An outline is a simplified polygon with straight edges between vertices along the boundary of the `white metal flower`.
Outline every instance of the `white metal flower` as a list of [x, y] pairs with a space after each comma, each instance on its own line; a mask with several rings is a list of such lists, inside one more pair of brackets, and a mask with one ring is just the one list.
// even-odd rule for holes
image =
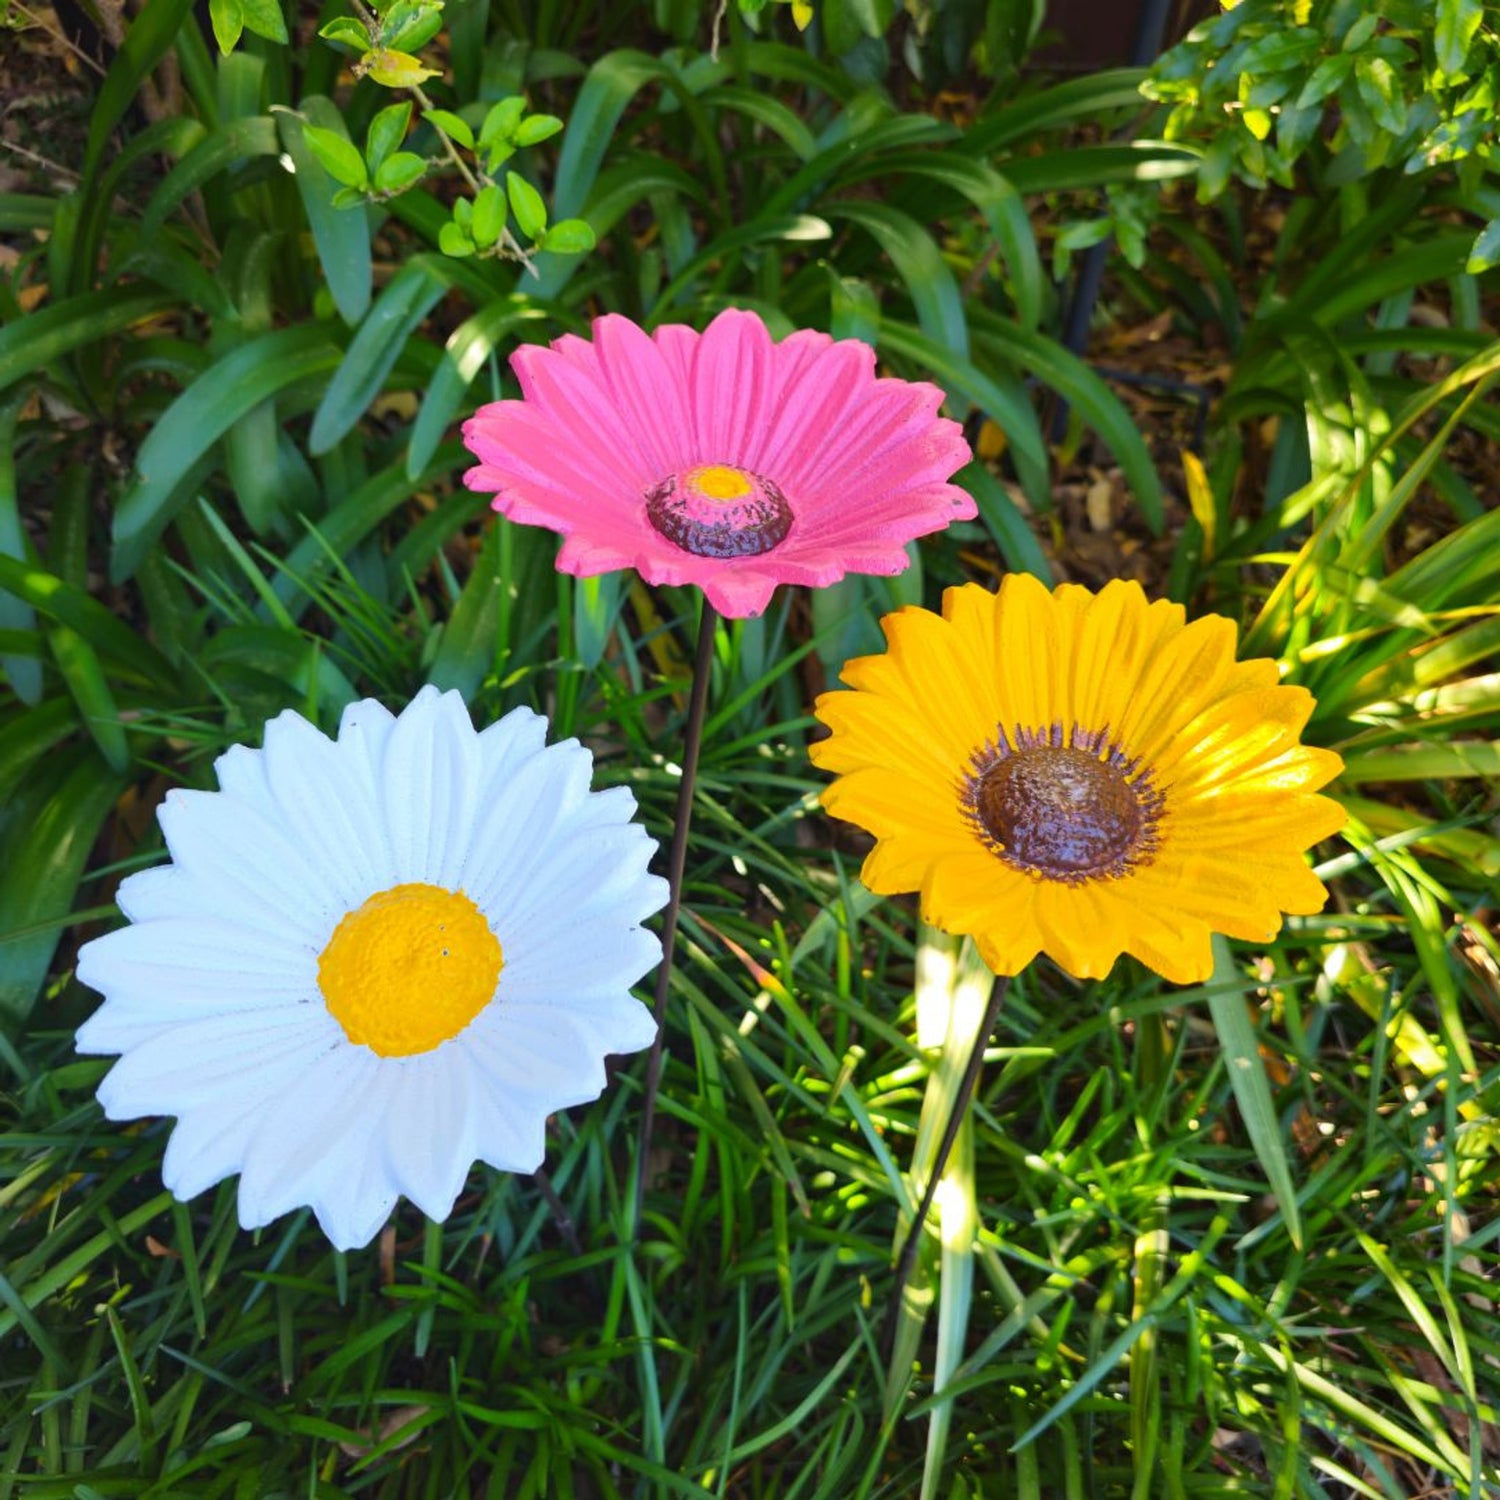
[[506, 1171], [531, 1172], [543, 1161], [546, 1116], [598, 1097], [605, 1084], [603, 1056], [647, 1047], [655, 1034], [650, 1012], [628, 990], [659, 959], [659, 939], [639, 925], [665, 903], [666, 883], [646, 870], [656, 845], [636, 822], [629, 790], [590, 791], [592, 755], [574, 740], [546, 746], [546, 720], [522, 708], [477, 733], [459, 694], [425, 687], [398, 718], [371, 699], [347, 708], [335, 741], [290, 710], [266, 725], [263, 751], [234, 746], [216, 762], [219, 792], [173, 790], [159, 813], [172, 861], [123, 881], [118, 902], [132, 923], [84, 946], [78, 976], [107, 997], [76, 1037], [80, 1053], [122, 1053], [98, 1091], [110, 1119], [177, 1115], [162, 1170], [167, 1187], [184, 1200], [239, 1171], [239, 1222], [250, 1229], [307, 1204], [337, 1248], [367, 1244], [403, 1194], [434, 1220], [446, 1218], [475, 1158]]

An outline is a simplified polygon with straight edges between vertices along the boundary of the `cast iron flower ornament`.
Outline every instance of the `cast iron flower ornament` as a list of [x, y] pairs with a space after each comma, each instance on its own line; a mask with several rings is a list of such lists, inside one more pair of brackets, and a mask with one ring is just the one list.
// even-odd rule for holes
[[821, 798], [828, 811], [875, 836], [861, 878], [877, 894], [917, 893], [922, 917], [938, 929], [970, 937], [998, 978], [977, 1033], [920, 1206], [897, 1261], [892, 1310], [899, 1302], [1010, 978], [1044, 953], [1076, 978], [1102, 978], [1127, 952], [1175, 984], [1200, 983], [1211, 976], [1213, 933], [1266, 943], [1277, 935], [1284, 915], [1321, 911], [1328, 893], [1306, 864], [1305, 850], [1344, 825], [1345, 808], [1318, 792], [1343, 769], [1337, 754], [1299, 743], [1315, 702], [1303, 688], [1282, 684], [1271, 660], [1236, 661], [1234, 623], [1212, 615], [1188, 623], [1181, 605], [1148, 600], [1139, 585], [1115, 580], [1096, 594], [1075, 584], [1050, 590], [1030, 575], [1012, 574], [993, 592], [974, 584], [947, 590], [941, 615], [911, 607], [884, 617], [887, 652], [848, 662], [842, 678], [851, 690], [823, 694], [814, 709], [832, 735], [810, 747], [813, 761], [836, 776]]
[[167, 1187], [184, 1200], [237, 1172], [240, 1224], [253, 1228], [307, 1204], [340, 1250], [367, 1244], [404, 1194], [433, 1220], [446, 1219], [475, 1159], [523, 1174], [540, 1168], [547, 1115], [596, 1098], [605, 1087], [604, 1055], [643, 1049], [656, 1033], [650, 1013], [629, 989], [658, 960], [659, 940], [640, 925], [664, 904], [666, 883], [646, 870], [656, 846], [637, 822], [629, 790], [590, 791], [591, 755], [575, 741], [546, 745], [546, 720], [522, 708], [477, 733], [458, 694], [427, 687], [396, 717], [372, 699], [349, 706], [333, 741], [290, 710], [267, 724], [263, 750], [234, 746], [216, 762], [219, 791], [173, 790], [159, 813], [172, 861], [127, 878], [117, 897], [130, 925], [84, 945], [78, 976], [106, 998], [76, 1036], [80, 1053], [121, 1054], [98, 1091], [110, 1119], [176, 1115], [162, 1170]]

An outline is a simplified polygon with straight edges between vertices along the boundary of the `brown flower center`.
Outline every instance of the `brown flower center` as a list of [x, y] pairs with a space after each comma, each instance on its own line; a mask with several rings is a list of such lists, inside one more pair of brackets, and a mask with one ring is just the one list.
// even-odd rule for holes
[[1005, 862], [1040, 877], [1067, 883], [1118, 877], [1153, 857], [1162, 798], [1119, 750], [1104, 746], [1104, 735], [1074, 730], [1071, 744], [1064, 744], [1060, 727], [1047, 734], [1018, 732], [1013, 744], [1001, 733], [1001, 748], [991, 745], [974, 757], [974, 769], [964, 788], [963, 801], [981, 839]]
[[719, 559], [755, 556], [770, 551], [784, 539], [792, 526], [793, 513], [779, 487], [763, 477], [729, 465], [706, 465], [672, 474], [649, 490], [645, 497], [646, 516], [655, 529], [675, 545], [696, 556]]

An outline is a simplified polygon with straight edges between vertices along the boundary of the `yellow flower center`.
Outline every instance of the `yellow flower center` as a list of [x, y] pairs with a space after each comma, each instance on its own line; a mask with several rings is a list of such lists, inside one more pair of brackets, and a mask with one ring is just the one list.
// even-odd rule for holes
[[493, 997], [503, 963], [502, 949], [481, 912], [467, 895], [423, 883], [407, 883], [377, 893], [341, 920], [319, 958], [318, 984], [330, 1013], [337, 1019], [351, 1042], [366, 1045], [384, 1058], [426, 1053], [462, 1031]]
[[754, 485], [750, 478], [739, 469], [724, 465], [711, 465], [692, 470], [686, 477], [688, 486], [696, 491], [701, 497], [718, 501], [728, 501], [738, 499], [752, 492]]

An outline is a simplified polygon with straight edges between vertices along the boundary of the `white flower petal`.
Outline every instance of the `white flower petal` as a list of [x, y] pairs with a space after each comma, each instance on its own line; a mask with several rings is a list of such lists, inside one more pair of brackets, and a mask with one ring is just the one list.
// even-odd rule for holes
[[623, 988], [582, 990], [570, 987], [518, 986], [508, 989], [503, 988], [499, 1006], [534, 1007], [541, 1011], [560, 1012], [587, 1028], [601, 1054], [621, 1055], [645, 1049], [654, 1040], [657, 1029], [650, 1008]]
[[111, 1119], [129, 1119], [158, 1114], [178, 1115], [286, 1087], [322, 1055], [344, 1044], [341, 1032], [327, 1012], [306, 1005], [249, 1014], [232, 1014], [192, 1020], [163, 1031], [126, 1051], [102, 1082], [97, 1095]]
[[541, 1116], [598, 1098], [607, 1081], [602, 1062], [609, 1048], [590, 1026], [591, 1018], [554, 1007], [496, 1001], [463, 1033], [463, 1044], [501, 1094]]
[[[288, 942], [287, 919], [275, 906], [258, 898], [258, 893], [226, 889], [223, 883], [210, 878], [196, 880], [180, 867], [169, 863], [134, 873], [121, 882], [116, 895], [117, 904], [132, 923], [141, 924], [161, 919], [199, 918], [215, 922], [226, 922], [250, 935], [282, 945]], [[311, 928], [302, 928], [301, 947], [310, 946]]]
[[193, 881], [207, 883], [223, 905], [226, 917], [244, 910], [255, 922], [320, 945], [347, 907], [325, 885], [296, 843], [296, 831], [276, 824], [255, 807], [224, 793], [172, 790], [157, 813], [175, 865]]
[[470, 894], [489, 917], [503, 944], [507, 934], [530, 933], [559, 921], [575, 930], [598, 923], [613, 926], [637, 924], [661, 909], [669, 894], [667, 883], [646, 869], [657, 847], [638, 825], [592, 829], [579, 836], [556, 835], [546, 845], [518, 854], [517, 864], [504, 882]]
[[388, 1109], [380, 1124], [396, 1188], [430, 1218], [443, 1221], [451, 1211], [476, 1156], [473, 1134], [470, 1069], [458, 1044], [449, 1043], [428, 1054], [403, 1060], [392, 1072]]
[[547, 1114], [505, 1093], [499, 1081], [476, 1069], [478, 1092], [475, 1107], [476, 1157], [497, 1170], [518, 1173], [533, 1173], [541, 1166], [545, 1156], [545, 1129]]
[[232, 1101], [222, 1100], [182, 1113], [171, 1133], [163, 1162], [162, 1175], [164, 1185], [180, 1200], [188, 1200], [240, 1171], [248, 1145], [268, 1104], [259, 1094]]
[[381, 768], [384, 815], [399, 882], [429, 882], [448, 889], [457, 889], [465, 855], [469, 847], [479, 769], [477, 738], [460, 694], [453, 692], [440, 694], [425, 690], [398, 718], [385, 744]]
[[373, 787], [379, 784], [378, 770], [383, 756], [385, 743], [395, 723], [395, 716], [375, 699], [364, 699], [346, 706], [341, 715], [337, 740], [344, 754], [353, 757], [360, 765]]
[[299, 843], [326, 887], [336, 893], [345, 910], [355, 908], [370, 895], [400, 882], [380, 811], [377, 786], [362, 763], [295, 713], [284, 713], [266, 727], [264, 761], [267, 780], [285, 827], [297, 830]]
[[526, 877], [518, 875], [553, 850], [556, 829], [586, 802], [593, 757], [574, 741], [567, 741], [521, 763], [501, 793], [483, 810], [474, 831], [463, 873], [463, 888], [486, 914], [503, 921], [503, 904], [512, 899]]
[[370, 1146], [380, 1138], [375, 1124], [387, 1108], [389, 1078], [381, 1058], [365, 1046], [341, 1045], [319, 1055], [272, 1100], [247, 1148], [240, 1184], [241, 1223], [255, 1228], [297, 1207], [314, 1201], [321, 1221], [331, 1217], [341, 1228], [342, 1241], [329, 1233], [341, 1247], [350, 1242], [345, 1232], [374, 1209], [357, 1201], [363, 1195], [393, 1201], [397, 1190], [382, 1152]]
[[382, 1180], [372, 1182], [355, 1192], [339, 1192], [328, 1198], [315, 1197], [311, 1205], [320, 1227], [335, 1249], [347, 1251], [364, 1247], [381, 1231], [395, 1207], [398, 1195]]
[[314, 961], [307, 950], [269, 939], [263, 934], [208, 918], [164, 918], [111, 932], [80, 949], [77, 972], [81, 981], [107, 995], [106, 1002], [79, 1032], [75, 1043], [81, 1051], [116, 1051], [122, 1027], [129, 1035], [150, 1035], [176, 1025], [225, 1014], [252, 1013], [311, 1005], [322, 1011]]
[[214, 771], [222, 793], [256, 810], [264, 817], [274, 821], [278, 812], [266, 778], [263, 751], [248, 746], [234, 745], [215, 760]]
[[482, 803], [501, 792], [506, 782], [520, 764], [546, 749], [547, 719], [523, 706], [513, 709], [477, 735], [484, 781], [481, 796]]
[[524, 947], [509, 949], [497, 992], [502, 1003], [509, 990], [525, 988], [529, 994], [546, 988], [565, 998], [572, 989], [587, 990], [617, 982], [623, 992], [650, 971], [660, 959], [660, 942], [656, 935], [639, 928], [622, 930], [592, 925], [571, 926], [560, 919], [549, 926], [545, 933], [530, 933]]
[[[633, 793], [627, 787], [617, 786], [593, 792], [576, 808], [569, 823], [569, 832], [576, 834], [588, 828], [600, 828], [631, 824], [637, 810], [637, 803]], [[642, 827], [639, 833], [649, 838]], [[655, 849], [657, 843], [653, 838], [650, 842]]]

